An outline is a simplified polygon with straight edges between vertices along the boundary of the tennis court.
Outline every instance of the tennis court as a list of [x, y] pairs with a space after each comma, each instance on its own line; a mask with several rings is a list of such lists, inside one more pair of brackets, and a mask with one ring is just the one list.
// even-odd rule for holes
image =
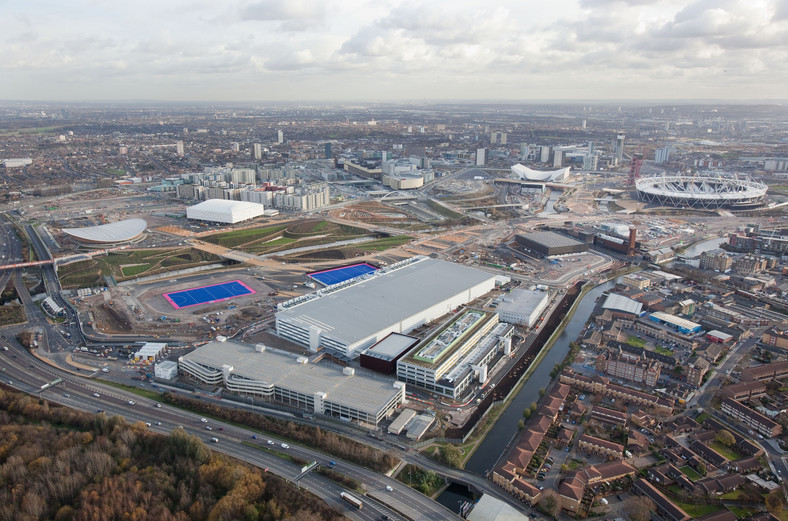
[[376, 267], [367, 263], [360, 263], [352, 265], [334, 268], [316, 272], [308, 273], [307, 276], [326, 286], [340, 283], [356, 277], [377, 271]]
[[179, 309], [207, 303], [213, 303], [234, 298], [239, 296], [257, 293], [254, 290], [239, 280], [194, 288], [185, 290], [163, 294], [163, 296], [174, 308]]

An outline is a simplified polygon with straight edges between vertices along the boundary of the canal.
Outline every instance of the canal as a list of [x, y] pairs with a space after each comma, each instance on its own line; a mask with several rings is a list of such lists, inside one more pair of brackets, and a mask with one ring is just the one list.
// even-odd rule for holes
[[606, 282], [588, 292], [578, 304], [572, 319], [537, 368], [531, 375], [466, 465], [466, 470], [483, 475], [493, 467], [517, 432], [517, 423], [522, 417], [522, 411], [533, 402], [539, 400], [539, 389], [547, 387], [551, 379], [550, 373], [555, 364], [562, 362], [569, 350], [569, 344], [577, 338], [594, 309], [596, 299], [604, 292], [613, 287], [613, 282]]
[[682, 255], [687, 258], [692, 258], [700, 256], [704, 252], [719, 248], [721, 244], [727, 242], [727, 238], [721, 237], [715, 238], [709, 239], [696, 243], [683, 252]]

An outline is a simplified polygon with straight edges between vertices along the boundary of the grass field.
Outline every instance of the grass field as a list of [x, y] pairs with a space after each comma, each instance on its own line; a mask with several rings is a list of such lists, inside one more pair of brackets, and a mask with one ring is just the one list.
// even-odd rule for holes
[[0, 306], [0, 326], [4, 326], [23, 323], [26, 319], [25, 311], [23, 305], [14, 304], [8, 305]]
[[122, 273], [124, 277], [130, 277], [141, 274], [148, 270], [152, 265], [148, 263], [140, 264], [132, 266], [126, 266], [121, 268]]
[[672, 356], [673, 352], [660, 346], [655, 346], [654, 350], [656, 353], [668, 356]]
[[367, 251], [381, 251], [406, 244], [412, 240], [412, 237], [405, 235], [397, 235], [368, 242], [358, 245], [358, 248]]
[[717, 505], [709, 505], [686, 503], [675, 501], [673, 502], [694, 519], [696, 519], [702, 516], [715, 512], [717, 512], [724, 509], [724, 507]]

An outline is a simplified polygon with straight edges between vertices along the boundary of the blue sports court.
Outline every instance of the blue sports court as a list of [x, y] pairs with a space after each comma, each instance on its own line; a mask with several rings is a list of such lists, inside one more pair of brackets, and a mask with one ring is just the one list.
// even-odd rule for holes
[[356, 264], [307, 274], [309, 277], [326, 286], [336, 284], [364, 275], [377, 271], [376, 267], [367, 263]]
[[163, 296], [171, 305], [177, 309], [189, 307], [201, 304], [212, 303], [231, 299], [239, 296], [257, 293], [254, 290], [239, 280], [200, 287], [169, 293], [162, 294]]

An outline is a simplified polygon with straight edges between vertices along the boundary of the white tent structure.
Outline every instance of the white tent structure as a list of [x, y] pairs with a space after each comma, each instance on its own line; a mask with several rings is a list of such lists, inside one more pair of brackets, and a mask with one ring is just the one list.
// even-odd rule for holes
[[251, 219], [263, 215], [264, 209], [264, 205], [252, 202], [217, 199], [210, 199], [196, 205], [187, 208], [187, 218], [190, 219], [232, 224]]
[[547, 171], [540, 171], [532, 169], [520, 164], [517, 164], [511, 167], [512, 173], [520, 179], [523, 180], [547, 182], [551, 182], [562, 181], [569, 177], [570, 167], [565, 167], [557, 170]]

